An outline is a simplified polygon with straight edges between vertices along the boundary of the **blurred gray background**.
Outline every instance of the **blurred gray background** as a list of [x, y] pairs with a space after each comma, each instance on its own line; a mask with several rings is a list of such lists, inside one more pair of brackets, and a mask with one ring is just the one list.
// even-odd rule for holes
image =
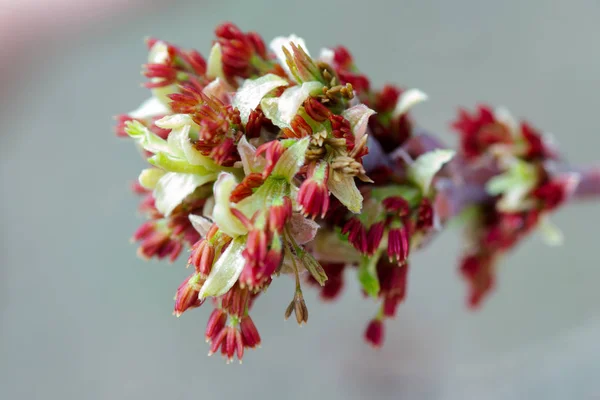
[[[446, 231], [431, 248], [413, 257], [408, 298], [396, 320], [387, 325], [385, 348], [376, 352], [362, 342], [363, 329], [375, 310], [375, 304], [362, 298], [352, 275], [340, 301], [321, 305], [313, 292], [308, 290], [309, 324], [302, 328], [282, 316], [294, 288], [290, 278], [279, 279], [255, 306], [253, 317], [264, 341], [261, 350], [248, 352], [242, 365], [227, 365], [218, 357], [207, 358], [204, 330], [209, 308], [202, 308], [177, 319], [171, 315], [174, 291], [187, 273], [183, 261], [173, 264], [140, 261], [128, 240], [141, 221], [136, 215], [137, 199], [128, 190], [143, 164], [131, 142], [113, 137], [111, 116], [134, 109], [149, 94], [141, 87], [140, 65], [147, 55], [142, 38], [151, 35], [208, 53], [215, 25], [229, 19], [245, 30], [258, 30], [266, 39], [293, 32], [303, 36], [314, 54], [323, 46], [348, 45], [360, 66], [378, 86], [387, 81], [425, 90], [432, 100], [415, 110], [416, 121], [452, 141], [447, 128], [459, 105], [471, 106], [480, 101], [509, 106], [512, 111], [555, 135], [567, 157], [582, 164], [600, 161], [598, 123], [600, 4], [597, 0], [557, 1], [377, 1], [215, 1], [144, 3], [86, 15], [85, 21], [74, 11], [56, 31], [41, 31], [24, 36], [3, 32], [3, 47], [18, 50], [2, 53], [0, 116], [0, 317], [0, 399], [222, 399], [245, 398], [282, 399], [600, 399], [600, 310], [598, 233], [600, 203], [569, 207], [553, 217], [568, 239], [562, 248], [547, 248], [535, 236], [502, 262], [497, 291], [477, 314], [464, 308], [465, 288], [455, 269], [460, 240], [459, 230]], [[37, 2], [36, 10], [55, 18], [49, 2]], [[22, 11], [11, 15], [24, 18], [21, 30], [35, 29]]]

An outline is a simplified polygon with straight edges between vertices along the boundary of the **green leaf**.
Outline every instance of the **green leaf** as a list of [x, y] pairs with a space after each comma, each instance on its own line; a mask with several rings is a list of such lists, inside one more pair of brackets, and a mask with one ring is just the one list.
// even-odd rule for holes
[[185, 114], [176, 114], [167, 116], [155, 122], [156, 125], [164, 129], [171, 129], [167, 141], [169, 148], [169, 154], [185, 160], [191, 165], [200, 166], [213, 171], [219, 170], [219, 166], [209, 157], [205, 156], [192, 145], [190, 138], [190, 132], [192, 125], [196, 126], [189, 115]]
[[434, 177], [444, 165], [454, 157], [455, 153], [453, 150], [441, 149], [436, 149], [418, 157], [408, 170], [408, 176], [416, 185], [420, 187], [424, 195], [429, 195], [431, 183]]
[[152, 153], [165, 152], [170, 152], [167, 142], [152, 132], [140, 122], [135, 120], [133, 121], [127, 121], [125, 124], [125, 131], [129, 136], [137, 141], [142, 148]]
[[328, 180], [328, 188], [333, 195], [345, 206], [353, 213], [359, 213], [361, 212], [363, 197], [357, 187], [353, 176], [347, 176], [336, 172], [332, 169], [330, 169], [330, 177]]
[[203, 175], [168, 172], [159, 179], [154, 190], [155, 206], [165, 217], [169, 216], [176, 207], [188, 196], [196, 190], [196, 188], [216, 179], [217, 174], [209, 174]]
[[310, 142], [310, 137], [305, 137], [297, 141], [288, 148], [285, 151], [277, 162], [273, 169], [271, 176], [277, 178], [284, 178], [287, 182], [291, 182], [292, 180], [304, 163], [306, 151]]
[[540, 218], [539, 223], [539, 231], [545, 243], [549, 246], [561, 246], [564, 242], [564, 236], [561, 230], [554, 224], [550, 220], [546, 215], [545, 215]]
[[256, 148], [251, 144], [247, 140], [246, 136], [242, 136], [238, 143], [237, 147], [245, 175], [248, 175], [252, 173], [259, 173], [263, 171], [265, 167], [266, 162], [264, 158], [255, 156], [256, 152]]
[[425, 101], [428, 99], [428, 96], [423, 92], [417, 89], [411, 89], [403, 92], [400, 96], [398, 100], [394, 110], [392, 113], [392, 118], [397, 118], [409, 111], [415, 105]]
[[260, 104], [263, 97], [273, 90], [279, 87], [288, 85], [288, 82], [284, 79], [274, 74], [269, 73], [256, 79], [249, 79], [245, 80], [242, 86], [236, 92], [232, 101], [232, 105], [240, 111], [240, 115], [243, 123], [247, 123], [250, 113]]
[[216, 172], [207, 169], [203, 166], [197, 165], [193, 165], [187, 162], [186, 160], [173, 157], [168, 154], [161, 152], [154, 155], [148, 159], [149, 163], [157, 167], [164, 169], [165, 171], [182, 173], [203, 175]]
[[324, 86], [320, 82], [313, 81], [306, 82], [301, 85], [291, 87], [285, 90], [280, 97], [275, 97], [263, 98], [261, 102], [261, 108], [266, 117], [275, 125], [281, 128], [289, 128], [293, 119], [297, 114], [300, 107], [311, 94], [318, 94]]
[[342, 116], [350, 122], [351, 129], [355, 136], [355, 140], [357, 143], [365, 133], [367, 129], [368, 120], [376, 112], [363, 104], [360, 104], [343, 111]]
[[217, 297], [226, 293], [237, 281], [245, 265], [246, 261], [242, 254], [246, 244], [247, 236], [241, 236], [234, 239], [224, 252], [213, 265], [210, 273], [202, 287], [199, 293], [199, 298], [202, 299], [208, 297]]
[[221, 78], [225, 80], [225, 76], [223, 71], [222, 56], [222, 51], [220, 43], [215, 43], [211, 49], [207, 63], [207, 69], [206, 74], [209, 79]]
[[149, 190], [153, 190], [156, 186], [160, 178], [164, 177], [165, 171], [157, 168], [149, 168], [143, 170], [139, 176], [138, 180], [141, 186]]
[[322, 266], [311, 254], [307, 252], [302, 249], [298, 248], [300, 251], [298, 252], [300, 261], [302, 262], [306, 269], [318, 283], [323, 287], [328, 278]]
[[[228, 235], [235, 238], [235, 237], [246, 234], [247, 230], [237, 217], [232, 214], [231, 209], [230, 195], [237, 185], [237, 182], [233, 175], [226, 173], [221, 173], [218, 178], [213, 190], [214, 192], [215, 205], [214, 205], [212, 218], [219, 228], [221, 230]], [[241, 208], [238, 203], [238, 209], [242, 209]], [[253, 215], [248, 215], [246, 216], [250, 217]]]
[[359, 281], [367, 294], [375, 298], [378, 296], [380, 289], [380, 285], [377, 274], [376, 270], [376, 266], [380, 255], [380, 251], [371, 257], [363, 257], [359, 266], [358, 272], [359, 276]]
[[490, 179], [486, 186], [486, 190], [491, 196], [503, 195], [498, 204], [499, 209], [505, 211], [516, 211], [527, 207], [526, 196], [534, 189], [537, 184], [538, 178], [538, 173], [535, 166], [519, 159], [513, 159], [507, 171]]

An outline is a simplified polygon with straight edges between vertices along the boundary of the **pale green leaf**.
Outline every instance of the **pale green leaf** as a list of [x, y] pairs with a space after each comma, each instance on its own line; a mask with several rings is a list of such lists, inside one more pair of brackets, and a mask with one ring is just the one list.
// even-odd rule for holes
[[192, 165], [184, 159], [162, 152], [158, 152], [148, 159], [149, 163], [168, 172], [174, 172], [188, 174], [194, 174], [203, 175], [211, 173], [215, 174], [217, 172], [200, 165]]
[[505, 211], [515, 211], [525, 209], [528, 205], [526, 199], [529, 193], [536, 187], [538, 180], [538, 174], [535, 166], [519, 159], [513, 159], [511, 162], [507, 171], [490, 179], [486, 185], [486, 190], [491, 196], [503, 195], [498, 205], [499, 209]]
[[319, 82], [312, 81], [303, 83], [302, 85], [294, 86], [285, 90], [280, 97], [264, 98], [261, 102], [261, 107], [266, 117], [275, 125], [281, 128], [289, 128], [293, 119], [297, 114], [299, 108], [309, 96], [320, 92], [324, 85]]
[[260, 103], [264, 96], [276, 88], [279, 87], [288, 85], [288, 82], [284, 79], [274, 74], [267, 74], [256, 79], [247, 79], [235, 94], [231, 104], [240, 111], [240, 115], [243, 123], [247, 123], [250, 114]]
[[164, 152], [170, 152], [167, 142], [152, 132], [139, 121], [127, 121], [125, 124], [125, 132], [131, 137], [136, 140], [141, 147], [146, 150], [153, 153]]
[[143, 170], [140, 174], [138, 180], [141, 186], [149, 190], [153, 190], [156, 186], [160, 178], [164, 177], [165, 171], [157, 168], [149, 168]]
[[363, 104], [359, 104], [343, 111], [342, 116], [349, 121], [352, 131], [355, 136], [355, 141], [358, 142], [364, 135], [367, 129], [369, 117], [376, 113], [376, 112]]
[[265, 167], [266, 162], [264, 158], [255, 156], [256, 152], [256, 148], [251, 144], [250, 144], [246, 138], [246, 136], [242, 136], [237, 146], [238, 152], [240, 156], [241, 161], [245, 176], [254, 173], [259, 173], [263, 171]]
[[159, 179], [154, 190], [155, 206], [164, 216], [169, 216], [176, 207], [188, 196], [196, 190], [196, 188], [216, 179], [217, 174], [209, 174], [203, 175], [168, 172]]
[[188, 218], [195, 230], [199, 233], [201, 237], [205, 238], [213, 224], [208, 218], [201, 215], [190, 214]]
[[393, 119], [399, 117], [409, 111], [414, 106], [427, 100], [428, 96], [423, 92], [417, 89], [411, 89], [403, 92], [400, 96], [398, 100], [392, 115]]
[[233, 240], [222, 255], [218, 259], [212, 267], [211, 271], [203, 285], [199, 293], [199, 298], [202, 299], [208, 297], [217, 297], [222, 295], [229, 291], [237, 281], [245, 265], [246, 261], [242, 254], [245, 248], [246, 240], [246, 236], [240, 236]]
[[288, 148], [285, 151], [277, 162], [273, 169], [271, 176], [284, 178], [290, 183], [304, 163], [306, 151], [310, 142], [310, 137], [305, 137], [297, 141]]
[[336, 172], [332, 169], [330, 169], [330, 177], [328, 180], [328, 188], [333, 195], [345, 206], [353, 213], [359, 213], [361, 212], [363, 197], [357, 187], [353, 176], [349, 176]]
[[358, 277], [362, 287], [365, 292], [370, 296], [375, 298], [378, 296], [380, 289], [380, 285], [377, 274], [376, 268], [380, 252], [374, 256], [370, 257], [363, 257], [361, 260], [358, 271]]
[[546, 215], [545, 215], [540, 218], [539, 223], [539, 231], [545, 243], [549, 246], [561, 246], [564, 242], [564, 235], [560, 229], [554, 224], [550, 220]]
[[301, 250], [298, 257], [305, 268], [320, 285], [324, 286], [328, 278], [326, 273], [320, 263], [308, 252], [304, 250]]
[[220, 78], [225, 80], [225, 76], [223, 71], [222, 56], [222, 49], [220, 43], [215, 43], [211, 49], [207, 63], [207, 67], [206, 76], [211, 79]]
[[214, 221], [223, 232], [232, 237], [236, 237], [247, 233], [247, 230], [237, 217], [232, 214], [231, 209], [232, 205], [230, 201], [230, 197], [232, 192], [237, 185], [237, 183], [233, 175], [226, 173], [221, 173], [216, 181], [213, 189], [214, 193], [215, 203], [212, 216]]
[[455, 153], [453, 150], [441, 149], [437, 149], [419, 156], [410, 166], [408, 172], [409, 179], [419, 186], [425, 195], [429, 194], [431, 183], [434, 177], [444, 165], [454, 157]]
[[169, 55], [168, 46], [165, 42], [161, 41], [156, 41], [152, 47], [149, 51], [148, 56], [148, 63], [155, 64], [164, 64], [169, 59]]

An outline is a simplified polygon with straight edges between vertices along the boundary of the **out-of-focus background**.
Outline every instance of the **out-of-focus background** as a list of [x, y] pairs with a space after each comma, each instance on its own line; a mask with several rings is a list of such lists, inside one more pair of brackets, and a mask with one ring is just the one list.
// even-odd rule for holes
[[581, 164], [600, 160], [598, 110], [600, 87], [599, 2], [590, 0], [554, 1], [347, 1], [152, 1], [2, 1], [0, 16], [0, 267], [0, 399], [231, 399], [235, 398], [292, 399], [596, 399], [600, 398], [600, 309], [598, 233], [600, 204], [584, 204], [561, 211], [554, 219], [567, 236], [563, 248], [547, 248], [535, 236], [500, 265], [498, 290], [477, 314], [464, 308], [464, 287], [455, 269], [460, 239], [458, 230], [446, 231], [433, 246], [413, 257], [408, 299], [394, 322], [388, 324], [385, 348], [375, 352], [362, 342], [363, 330], [376, 305], [363, 299], [352, 276], [339, 302], [320, 305], [314, 293], [308, 290], [309, 324], [301, 329], [282, 315], [294, 288], [290, 279], [280, 279], [256, 305], [253, 317], [264, 341], [261, 350], [248, 352], [243, 365], [227, 365], [218, 357], [207, 358], [204, 329], [209, 310], [200, 308], [177, 319], [171, 315], [174, 290], [186, 274], [183, 260], [173, 265], [140, 261], [128, 240], [140, 221], [135, 214], [137, 200], [128, 190], [143, 164], [130, 141], [114, 138], [111, 116], [134, 109], [147, 95], [139, 72], [147, 54], [142, 38], [151, 35], [208, 53], [216, 24], [230, 19], [245, 30], [256, 30], [267, 39], [294, 32], [304, 37], [313, 53], [323, 46], [346, 44], [361, 67], [378, 86], [388, 81], [425, 90], [432, 99], [413, 113], [420, 125], [453, 140], [447, 128], [459, 105], [471, 106], [480, 101], [509, 106], [514, 113], [553, 133], [567, 156]]

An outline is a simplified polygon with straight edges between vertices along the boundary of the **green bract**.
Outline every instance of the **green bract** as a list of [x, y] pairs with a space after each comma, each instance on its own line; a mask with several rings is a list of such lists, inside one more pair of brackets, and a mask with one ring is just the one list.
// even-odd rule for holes
[[494, 196], [501, 195], [502, 197], [497, 206], [500, 210], [507, 211], [518, 211], [528, 207], [526, 200], [529, 193], [536, 187], [538, 180], [538, 174], [535, 166], [525, 161], [515, 158], [510, 161], [509, 169], [502, 174], [493, 177], [486, 185], [486, 189], [489, 194]]
[[250, 113], [260, 104], [262, 99], [270, 92], [278, 87], [289, 85], [285, 79], [273, 74], [268, 74], [256, 79], [246, 79], [243, 84], [236, 93], [232, 101], [232, 105], [240, 111], [240, 115], [243, 123], [247, 123]]
[[238, 279], [245, 265], [246, 261], [242, 254], [246, 245], [246, 236], [241, 236], [234, 239], [212, 267], [211, 271], [203, 285], [199, 293], [199, 298], [202, 299], [208, 297], [216, 297], [224, 294], [231, 289]]
[[160, 138], [138, 121], [128, 121], [125, 129], [129, 136], [137, 140], [140, 146], [145, 150], [155, 154], [147, 160], [153, 165], [167, 172], [161, 175], [157, 172], [143, 171], [139, 179], [143, 187], [154, 189], [155, 204], [158, 210], [165, 216], [169, 216], [174, 209], [189, 195], [194, 192], [196, 188], [216, 179], [220, 168], [209, 158], [203, 155], [193, 147], [189, 135], [191, 127], [193, 123], [188, 115], [174, 115], [156, 121], [157, 126], [167, 129], [172, 129], [167, 140]]
[[266, 117], [275, 125], [281, 128], [289, 128], [293, 119], [297, 114], [299, 108], [310, 95], [315, 95], [322, 91], [323, 86], [320, 82], [313, 81], [309, 82], [305, 82], [298, 86], [291, 87], [285, 90], [281, 96], [277, 97], [268, 97], [261, 100], [261, 107]]
[[453, 150], [437, 149], [419, 156], [409, 167], [408, 172], [408, 176], [422, 191], [424, 196], [428, 196], [430, 193], [431, 183], [434, 177], [444, 165], [454, 157], [455, 153]]

